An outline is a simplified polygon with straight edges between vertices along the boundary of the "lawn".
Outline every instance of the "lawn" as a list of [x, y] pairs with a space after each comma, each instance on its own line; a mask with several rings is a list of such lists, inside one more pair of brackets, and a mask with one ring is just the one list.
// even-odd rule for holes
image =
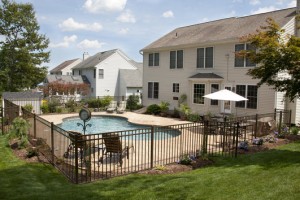
[[27, 163], [15, 157], [9, 147], [6, 146], [7, 142], [4, 136], [0, 136], [0, 199], [53, 199], [57, 200], [62, 199], [86, 199], [154, 199], [265, 199], [300, 199], [300, 142], [292, 143], [273, 150], [249, 155], [244, 155], [237, 158], [215, 158], [215, 164], [210, 167], [195, 170], [183, 173], [168, 175], [147, 175], [135, 174], [87, 184], [75, 185], [69, 182], [56, 170], [47, 164], [35, 163]]

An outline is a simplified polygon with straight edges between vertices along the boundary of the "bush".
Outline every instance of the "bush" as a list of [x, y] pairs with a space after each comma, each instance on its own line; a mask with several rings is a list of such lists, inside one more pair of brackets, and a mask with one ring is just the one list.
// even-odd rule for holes
[[295, 126], [290, 128], [290, 133], [293, 135], [298, 135], [299, 129], [299, 128]]
[[28, 142], [28, 131], [30, 127], [30, 124], [24, 119], [20, 117], [18, 117], [14, 119], [12, 123], [12, 129], [10, 131], [10, 135], [12, 138], [16, 138], [15, 137], [19, 139], [18, 146], [20, 148], [25, 148], [27, 146]]
[[197, 122], [199, 122], [201, 118], [199, 114], [191, 114], [187, 115], [187, 117], [188, 121]]
[[23, 106], [24, 109], [30, 112], [32, 112], [33, 108], [32, 104], [25, 104], [27, 105]]
[[162, 113], [167, 113], [169, 110], [170, 103], [165, 101], [161, 101], [160, 106], [159, 104]]
[[156, 115], [160, 113], [161, 111], [161, 110], [160, 106], [156, 104], [153, 104], [149, 106], [148, 105], [146, 113], [148, 114], [152, 114]]
[[140, 107], [139, 104], [139, 96], [135, 95], [130, 95], [127, 100], [126, 107], [126, 108], [130, 110], [130, 111], [138, 109]]
[[66, 108], [68, 108], [69, 112], [76, 112], [76, 103], [74, 99], [69, 99], [71, 100], [68, 100], [66, 104]]

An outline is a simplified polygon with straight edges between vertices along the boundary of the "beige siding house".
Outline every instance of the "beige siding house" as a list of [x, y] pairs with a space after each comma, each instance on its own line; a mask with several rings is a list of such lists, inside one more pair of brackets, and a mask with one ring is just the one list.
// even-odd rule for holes
[[[286, 28], [288, 34], [294, 34], [295, 28], [295, 22], [296, 8], [291, 8], [282, 10], [260, 14], [236, 18], [229, 18], [178, 28], [165, 35], [152, 43], [141, 50], [143, 54], [143, 105], [158, 104], [162, 101], [169, 101], [171, 109], [178, 107], [178, 99], [183, 94], [187, 94], [187, 103], [194, 113], [205, 114], [209, 112], [216, 113], [229, 113], [241, 115], [273, 112], [277, 105], [276, 98], [283, 98], [271, 88], [265, 85], [258, 88], [256, 85], [258, 81], [253, 79], [245, 73], [256, 65], [246, 58], [239, 58], [235, 56], [235, 51], [252, 48], [249, 44], [240, 43], [240, 37], [250, 33], [254, 33], [262, 25], [266, 25], [266, 19], [270, 17], [274, 19], [280, 26]], [[212, 101], [203, 97], [205, 95], [225, 88], [231, 90], [249, 99], [247, 102], [232, 102]]]

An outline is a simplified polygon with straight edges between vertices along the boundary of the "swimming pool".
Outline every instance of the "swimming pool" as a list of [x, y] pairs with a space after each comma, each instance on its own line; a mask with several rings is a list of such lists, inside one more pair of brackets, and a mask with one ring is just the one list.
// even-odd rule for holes
[[[86, 134], [96, 134], [109, 132], [113, 132], [124, 131], [123, 134], [129, 135], [136, 134], [130, 138], [136, 140], [145, 139], [149, 139], [151, 130], [150, 131], [151, 126], [141, 125], [136, 124], [128, 122], [126, 118], [121, 117], [107, 116], [94, 116], [85, 124], [91, 124], [92, 126], [86, 128]], [[83, 124], [83, 121], [77, 117], [75, 118], [67, 118], [62, 121], [64, 122], [58, 125], [58, 126], [65, 130], [71, 130], [83, 133], [83, 129], [82, 126], [78, 126], [77, 123]], [[180, 135], [180, 131], [176, 130], [171, 130], [161, 131], [164, 129], [159, 128], [159, 132], [155, 127], [154, 139], [164, 139], [168, 137], [175, 137]], [[130, 131], [133, 130], [137, 130], [141, 131]], [[147, 129], [145, 130], [140, 130], [141, 129]]]

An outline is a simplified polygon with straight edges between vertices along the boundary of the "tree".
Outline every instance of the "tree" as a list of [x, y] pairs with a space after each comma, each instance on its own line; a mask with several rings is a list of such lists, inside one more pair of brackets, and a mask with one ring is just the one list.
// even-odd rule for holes
[[44, 34], [38, 34], [39, 28], [33, 7], [31, 4], [20, 4], [6, 0], [1, 0], [0, 11], [0, 34], [3, 39], [0, 40], [0, 92], [5, 91], [18, 91], [27, 88], [34, 87], [39, 83], [43, 81], [47, 73], [47, 67], [40, 67], [44, 63], [49, 62], [49, 58], [50, 52], [45, 51], [48, 47], [49, 41]]
[[250, 34], [240, 38], [245, 42], [255, 46], [257, 50], [247, 51], [241, 51], [236, 54], [243, 56], [247, 56], [249, 59], [258, 64], [255, 68], [249, 70], [247, 74], [251, 76], [254, 79], [260, 79], [258, 86], [260, 86], [265, 83], [270, 86], [273, 86], [275, 90], [285, 92], [287, 97], [288, 97], [292, 100], [300, 96], [300, 38], [285, 34], [285, 30], [281, 29], [280, 27], [273, 19], [269, 18], [266, 26], [262, 26], [255, 34]]

